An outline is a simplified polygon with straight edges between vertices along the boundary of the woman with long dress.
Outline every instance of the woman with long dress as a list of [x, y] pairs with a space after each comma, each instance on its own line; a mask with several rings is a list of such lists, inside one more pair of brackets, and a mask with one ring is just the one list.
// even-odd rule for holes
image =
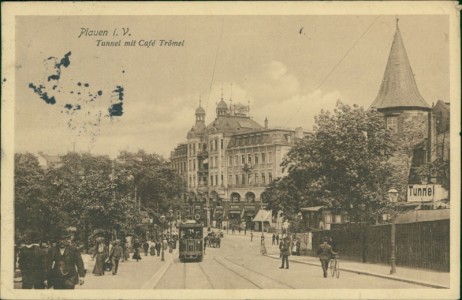
[[97, 244], [93, 258], [93, 259], [97, 258], [96, 259], [95, 265], [92, 273], [98, 276], [104, 275], [105, 267], [105, 262], [108, 257], [108, 249], [106, 245], [104, 243], [104, 238], [100, 237], [96, 239], [97, 243]]

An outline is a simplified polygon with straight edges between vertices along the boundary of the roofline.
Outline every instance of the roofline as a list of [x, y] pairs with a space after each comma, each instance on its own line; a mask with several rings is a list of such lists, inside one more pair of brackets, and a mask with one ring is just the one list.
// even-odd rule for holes
[[387, 107], [381, 108], [371, 107], [371, 109], [377, 109], [377, 111], [382, 112], [398, 111], [409, 110], [416, 110], [427, 111], [431, 111], [431, 108], [429, 107], [415, 106], [398, 106], [394, 107]]

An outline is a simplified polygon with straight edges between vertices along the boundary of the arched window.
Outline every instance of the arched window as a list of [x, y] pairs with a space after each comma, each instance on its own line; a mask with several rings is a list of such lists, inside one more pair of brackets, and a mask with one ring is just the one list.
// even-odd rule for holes
[[241, 197], [239, 193], [233, 193], [229, 196], [231, 196], [231, 201], [234, 202], [239, 202]]
[[245, 194], [245, 198], [247, 202], [253, 202], [251, 203], [255, 202], [255, 194], [252, 192], [248, 192]]

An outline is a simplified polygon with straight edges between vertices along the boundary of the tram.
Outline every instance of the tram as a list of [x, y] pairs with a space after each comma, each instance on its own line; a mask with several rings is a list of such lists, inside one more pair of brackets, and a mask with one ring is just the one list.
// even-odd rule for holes
[[189, 220], [184, 223], [179, 225], [179, 257], [180, 261], [195, 260], [202, 261], [204, 253], [203, 240], [203, 228], [202, 224], [193, 220]]

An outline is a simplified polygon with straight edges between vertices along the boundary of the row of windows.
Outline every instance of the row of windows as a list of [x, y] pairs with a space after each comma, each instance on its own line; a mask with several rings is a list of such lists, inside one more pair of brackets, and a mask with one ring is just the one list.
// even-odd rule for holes
[[216, 156], [214, 157], [210, 157], [210, 168], [218, 168], [218, 157]]
[[189, 171], [195, 171], [196, 169], [196, 159], [190, 159], [189, 162]]
[[[200, 147], [200, 143], [191, 143], [189, 144], [188, 145], [188, 152], [190, 156], [192, 156], [196, 155], [196, 153], [200, 151], [201, 145]], [[209, 147], [210, 151], [217, 151], [218, 149], [218, 139], [214, 139], [209, 142]], [[220, 148], [223, 149], [224, 145], [223, 139], [221, 139], [220, 142]], [[205, 144], [203, 144], [203, 150], [205, 150], [207, 149], [207, 145]], [[197, 148], [197, 152], [196, 150]]]
[[[228, 184], [231, 185], [259, 184], [267, 184], [271, 183], [273, 179], [272, 177], [272, 173], [262, 173], [260, 174], [256, 173], [254, 174], [243, 174], [229, 175]], [[222, 174], [219, 179], [218, 175], [210, 175], [210, 186], [218, 186], [224, 184], [224, 178]], [[196, 183], [196, 176], [194, 175], [189, 177], [189, 187], [195, 187]], [[203, 184], [207, 184], [207, 177], [199, 177], [199, 179]], [[235, 180], [233, 182], [233, 176]], [[219, 181], [220, 178], [220, 183]]]
[[[241, 155], [241, 165], [249, 164], [250, 165], [254, 164], [255, 165], [260, 164], [258, 163], [265, 164], [266, 162], [271, 163], [272, 161], [272, 152], [267, 152], [269, 153], [261, 153], [249, 154], [245, 155], [245, 154]], [[235, 155], [233, 160], [233, 156], [229, 156], [228, 159], [228, 166], [233, 166], [233, 162], [235, 166], [239, 166], [239, 155]]]
[[271, 183], [273, 179], [272, 177], [272, 173], [261, 173], [261, 177], [260, 178], [260, 174], [256, 173], [254, 174], [243, 174], [239, 175], [239, 174], [234, 175], [234, 182], [233, 179], [233, 175], [229, 175], [228, 184], [232, 185], [232, 184], [236, 185], [243, 184], [241, 185], [250, 184], [248, 185], [255, 184], [264, 184]]
[[179, 163], [174, 163], [174, 168], [180, 173], [182, 173], [186, 171], [186, 162], [177, 162]]

